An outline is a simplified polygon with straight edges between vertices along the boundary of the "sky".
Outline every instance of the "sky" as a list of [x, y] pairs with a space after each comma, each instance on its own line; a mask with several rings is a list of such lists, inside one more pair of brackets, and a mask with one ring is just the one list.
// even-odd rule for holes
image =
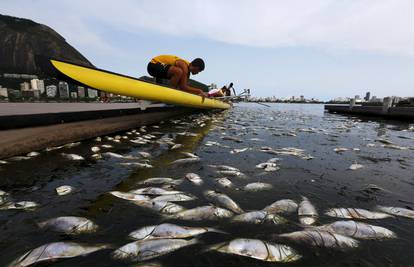
[[0, 14], [27, 18], [52, 27], [97, 67], [124, 74], [138, 77], [146, 74], [146, 65], [152, 57], [162, 54], [173, 54], [189, 60], [199, 57], [205, 59], [206, 69], [192, 78], [208, 84], [215, 83], [220, 86], [233, 82], [237, 92], [248, 87], [254, 96], [269, 96], [286, 97], [303, 95], [307, 98], [327, 100], [337, 97], [363, 96], [367, 90], [379, 97], [394, 95], [399, 96], [414, 96], [414, 0], [408, 0], [198, 0], [158, 0], [120, 0], [116, 1], [100, 0], [0, 0]]

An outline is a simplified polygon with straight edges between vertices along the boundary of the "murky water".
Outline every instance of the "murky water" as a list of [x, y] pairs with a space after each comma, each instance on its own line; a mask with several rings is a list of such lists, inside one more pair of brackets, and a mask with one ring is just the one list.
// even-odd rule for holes
[[[401, 217], [367, 221], [372, 224], [385, 227], [395, 232], [399, 238], [388, 240], [361, 240], [358, 248], [340, 251], [326, 248], [317, 248], [292, 243], [279, 239], [278, 234], [301, 230], [296, 213], [285, 217], [291, 222], [283, 225], [263, 224], [259, 225], [235, 224], [228, 220], [196, 222], [173, 220], [108, 194], [112, 190], [127, 191], [141, 187], [138, 183], [146, 178], [159, 177], [183, 178], [189, 172], [197, 173], [204, 179], [203, 186], [196, 186], [186, 181], [175, 188], [196, 195], [198, 200], [178, 203], [188, 208], [209, 204], [202, 194], [206, 189], [217, 189], [231, 197], [245, 210], [259, 210], [279, 199], [289, 198], [299, 202], [302, 196], [308, 197], [320, 213], [318, 225], [332, 222], [336, 220], [323, 214], [326, 209], [336, 207], [351, 207], [372, 210], [378, 204], [397, 207], [414, 208], [414, 126], [406, 123], [363, 119], [324, 113], [322, 105], [298, 105], [272, 104], [270, 108], [254, 104], [240, 104], [231, 110], [219, 113], [196, 114], [179, 120], [146, 127], [147, 133], [155, 135], [154, 141], [166, 136], [185, 146], [176, 150], [170, 150], [168, 144], [157, 143], [138, 145], [124, 139], [118, 144], [103, 138], [102, 142], [91, 140], [82, 142], [79, 146], [46, 152], [32, 159], [13, 162], [0, 166], [0, 189], [8, 192], [14, 201], [30, 200], [39, 203], [40, 207], [33, 211], [0, 210], [0, 266], [5, 266], [23, 253], [46, 243], [60, 241], [70, 241], [90, 244], [97, 243], [110, 243], [115, 249], [133, 240], [127, 239], [130, 232], [143, 226], [168, 222], [190, 226], [211, 226], [225, 231], [230, 234], [208, 233], [200, 236], [200, 244], [184, 248], [154, 260], [166, 266], [267, 266], [272, 264], [244, 257], [205, 250], [210, 245], [239, 237], [261, 239], [276, 243], [288, 244], [304, 256], [297, 262], [282, 264], [278, 266], [414, 266], [414, 220]], [[96, 222], [100, 228], [96, 233], [71, 236], [38, 229], [36, 223], [54, 217], [67, 215], [84, 216]], [[248, 178], [227, 177], [239, 188], [249, 183], [258, 181], [273, 184], [272, 190], [255, 192], [220, 188], [214, 179], [220, 177], [209, 164], [224, 164], [239, 168]], [[55, 261], [44, 266], [137, 266], [132, 263], [112, 260], [110, 248], [87, 256]], [[114, 146], [101, 151], [137, 156], [141, 150], [151, 153], [150, 163], [154, 168], [141, 170], [119, 165], [123, 162], [133, 162], [137, 160], [106, 158], [98, 160], [93, 159], [90, 147], [108, 144]], [[259, 150], [265, 146], [275, 148], [294, 147], [304, 149], [304, 154], [314, 157], [309, 159], [286, 155], [271, 155]], [[201, 158], [201, 162], [181, 166], [169, 165], [173, 160], [184, 158], [183, 151], [195, 153]], [[266, 172], [254, 166], [274, 157], [280, 157], [280, 171]], [[58, 197], [54, 189], [62, 184], [77, 187], [76, 193]], [[61, 152], [81, 154], [87, 160], [79, 162], [69, 160], [61, 156]], [[379, 140], [388, 140], [404, 149], [385, 147]], [[353, 171], [348, 169], [352, 163], [363, 164], [363, 168]], [[242, 139], [241, 143], [223, 139], [226, 135]], [[245, 152], [230, 154], [231, 149], [250, 148]], [[337, 153], [332, 149], [342, 147], [350, 149], [342, 153]], [[219, 142], [222, 146], [205, 146], [208, 141]], [[367, 185], [376, 185], [384, 190], [368, 190]], [[183, 132], [194, 132], [194, 136], [178, 135]], [[138, 136], [132, 132], [127, 138], [133, 139]]]

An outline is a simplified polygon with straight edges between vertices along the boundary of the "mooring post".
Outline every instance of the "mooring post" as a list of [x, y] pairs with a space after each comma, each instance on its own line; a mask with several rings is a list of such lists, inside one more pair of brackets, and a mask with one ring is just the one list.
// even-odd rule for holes
[[383, 100], [382, 113], [384, 114], [388, 113], [389, 108], [392, 106], [392, 97], [385, 97]]
[[356, 99], [355, 98], [351, 98], [350, 101], [349, 110], [352, 110], [355, 105], [356, 101]]

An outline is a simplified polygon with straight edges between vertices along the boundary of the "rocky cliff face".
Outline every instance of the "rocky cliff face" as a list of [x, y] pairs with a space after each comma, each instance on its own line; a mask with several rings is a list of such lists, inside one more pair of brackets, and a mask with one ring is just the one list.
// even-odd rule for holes
[[87, 59], [74, 48], [66, 42], [64, 38], [48, 26], [37, 23], [27, 19], [23, 19], [14, 17], [6, 16], [0, 14], [0, 72], [11, 73], [18, 73], [37, 74], [41, 73], [40, 69], [35, 59], [36, 56], [52, 57], [87, 66], [93, 66]]

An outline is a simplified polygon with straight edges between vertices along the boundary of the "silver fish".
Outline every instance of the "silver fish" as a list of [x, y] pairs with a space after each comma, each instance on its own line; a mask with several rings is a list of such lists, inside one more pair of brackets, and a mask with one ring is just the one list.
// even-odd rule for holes
[[243, 141], [240, 139], [236, 137], [226, 136], [222, 137], [223, 140], [228, 140], [233, 141], [238, 143], [242, 143]]
[[105, 144], [100, 146], [103, 148], [113, 148], [113, 146], [111, 145]]
[[239, 172], [241, 171], [237, 168], [231, 166], [225, 165], [207, 165], [210, 167], [215, 168], [222, 171], [232, 171]]
[[203, 181], [199, 175], [194, 173], [187, 173], [184, 177], [192, 183], [196, 185], [202, 185], [203, 183]]
[[53, 261], [58, 259], [69, 258], [86, 255], [97, 251], [110, 248], [111, 247], [105, 244], [91, 245], [84, 245], [72, 242], [56, 242], [52, 243], [49, 243], [36, 248], [27, 252], [23, 255], [11, 263], [8, 267], [24, 267], [29, 266], [36, 263], [49, 261]]
[[40, 153], [38, 152], [31, 152], [26, 155], [28, 157], [35, 157], [40, 155]]
[[157, 187], [145, 187], [147, 188], [142, 188], [130, 191], [130, 193], [148, 195], [165, 195], [180, 194], [185, 193], [181, 191], [177, 191], [167, 190]]
[[75, 192], [75, 188], [71, 186], [67, 185], [64, 185], [60, 186], [55, 189], [57, 194], [61, 196], [69, 194], [73, 192], [74, 190]]
[[153, 165], [145, 163], [133, 162], [128, 162], [126, 163], [120, 163], [120, 165], [129, 167], [133, 167], [139, 169], [146, 169], [153, 168]]
[[245, 188], [242, 188], [246, 191], [254, 192], [256, 191], [269, 190], [273, 188], [273, 186], [271, 184], [259, 182], [254, 182], [256, 183], [250, 183], [243, 187]]
[[190, 158], [198, 158], [200, 157], [192, 153], [188, 152], [182, 152], [180, 153]]
[[185, 220], [192, 220], [196, 221], [207, 220], [214, 220], [226, 218], [229, 218], [233, 216], [233, 214], [231, 211], [218, 207], [210, 205], [208, 206], [203, 206], [183, 211], [176, 214], [172, 216], [173, 218]]
[[171, 195], [163, 195], [156, 197], [151, 200], [156, 201], [163, 201], [176, 202], [191, 201], [197, 199], [195, 196], [187, 194], [173, 194]]
[[10, 161], [19, 161], [31, 159], [31, 157], [25, 156], [15, 156], [7, 159]]
[[177, 179], [161, 177], [155, 177], [153, 178], [149, 178], [139, 183], [140, 184], [165, 184], [178, 185], [180, 184], [185, 180], [181, 179]]
[[234, 187], [234, 184], [228, 179], [224, 177], [223, 178], [219, 178], [215, 179], [217, 183], [223, 187], [227, 188], [231, 188]]
[[296, 242], [300, 243], [304, 243], [312, 246], [321, 247], [335, 248], [340, 249], [353, 248], [358, 247], [359, 243], [358, 241], [350, 237], [345, 236], [338, 234], [332, 233], [327, 231], [315, 230], [306, 230], [304, 231], [299, 231], [285, 234], [281, 234], [280, 237], [289, 239]]
[[272, 214], [265, 211], [249, 211], [251, 212], [244, 213], [233, 217], [232, 221], [236, 222], [240, 222], [256, 224], [261, 224], [266, 222], [270, 222], [276, 224], [282, 224], [287, 222], [287, 220], [275, 214]]
[[371, 225], [364, 223], [352, 221], [337, 221], [330, 224], [317, 227], [318, 229], [327, 231], [355, 238], [364, 239], [381, 239], [396, 238], [396, 234], [393, 232], [383, 227]]
[[0, 210], [33, 210], [39, 206], [39, 204], [35, 202], [29, 201], [22, 201], [18, 202], [7, 202], [3, 204], [0, 206]]
[[357, 163], [354, 163], [350, 165], [349, 169], [352, 170], [356, 170], [360, 169], [364, 167], [365, 166]]
[[195, 163], [199, 162], [202, 160], [199, 157], [195, 158], [193, 157], [189, 157], [191, 158], [185, 158], [176, 160], [170, 163], [170, 165], [181, 165]]
[[181, 239], [154, 239], [156, 240], [151, 240], [135, 241], [127, 244], [114, 251], [112, 255], [114, 259], [133, 261], [142, 261], [152, 259], [172, 252], [186, 246], [192, 245], [197, 243], [199, 241], [196, 239], [189, 240]]
[[192, 227], [180, 226], [168, 223], [163, 223], [165, 224], [146, 226], [141, 228], [137, 230], [130, 233], [129, 236], [130, 237], [137, 240], [161, 239], [166, 238], [186, 238], [191, 237], [202, 234], [208, 232], [212, 232], [223, 233], [222, 231], [207, 227]]
[[68, 216], [64, 216], [51, 219], [38, 223], [39, 228], [55, 231], [58, 232], [62, 232], [66, 234], [73, 234], [92, 233], [97, 231], [98, 227], [94, 222], [88, 219], [83, 217]]
[[382, 219], [390, 217], [394, 217], [393, 216], [388, 214], [379, 212], [375, 212], [363, 209], [355, 208], [333, 208], [326, 211], [325, 214], [332, 217], [342, 218], [355, 219]]
[[80, 142], [77, 142], [73, 143], [69, 143], [64, 145], [65, 148], [72, 148], [80, 145], [82, 143]]
[[152, 157], [150, 153], [142, 151], [138, 152], [138, 154], [144, 158], [151, 158]]
[[334, 152], [339, 153], [340, 153], [350, 150], [347, 148], [343, 148], [339, 147], [341, 148], [334, 148]]
[[244, 152], [250, 149], [246, 147], [247, 148], [238, 149], [234, 149], [230, 151], [230, 154], [236, 154]]
[[310, 202], [307, 198], [302, 196], [302, 200], [299, 205], [298, 208], [298, 214], [300, 223], [306, 225], [311, 225], [315, 223], [318, 217], [318, 213], [315, 208]]
[[204, 192], [204, 196], [210, 201], [214, 202], [214, 203], [230, 210], [236, 213], [242, 213], [244, 212], [237, 203], [228, 196], [227, 195], [210, 190]]
[[97, 146], [93, 146], [92, 148], [91, 146], [91, 151], [95, 153], [96, 153], [100, 151], [100, 148]]
[[216, 171], [218, 173], [216, 174], [231, 176], [242, 178], [246, 178], [246, 175], [243, 173], [239, 171], [229, 170], [220, 170]]
[[112, 195], [119, 198], [132, 201], [142, 201], [149, 200], [151, 199], [147, 196], [133, 193], [116, 191], [110, 191], [112, 192], [108, 192]]
[[414, 219], [414, 210], [398, 207], [390, 207], [382, 206], [378, 205], [376, 208], [380, 211], [393, 215], [398, 216]]
[[9, 163], [8, 162], [3, 160], [0, 160], [0, 165], [4, 165]]
[[289, 246], [277, 244], [255, 239], [238, 238], [233, 240], [229, 242], [213, 245], [210, 249], [225, 253], [233, 254], [252, 258], [264, 261], [271, 262], [290, 262], [295, 261], [301, 258], [299, 254]]
[[161, 201], [154, 201], [150, 200], [148, 201], [142, 200], [144, 201], [135, 201], [131, 202], [138, 206], [150, 209], [161, 213], [168, 214], [174, 214], [180, 212], [182, 212], [186, 210], [185, 208], [181, 206], [171, 202]]
[[263, 210], [268, 212], [271, 213], [289, 213], [296, 212], [296, 211], [298, 208], [298, 204], [294, 201], [290, 199], [281, 199], [283, 200], [279, 200], [264, 208]]
[[62, 156], [70, 160], [80, 161], [84, 160], [84, 157], [81, 156], [76, 154], [71, 154], [61, 153]]
[[174, 150], [178, 149], [182, 147], [184, 146], [181, 144], [175, 144], [169, 149]]

